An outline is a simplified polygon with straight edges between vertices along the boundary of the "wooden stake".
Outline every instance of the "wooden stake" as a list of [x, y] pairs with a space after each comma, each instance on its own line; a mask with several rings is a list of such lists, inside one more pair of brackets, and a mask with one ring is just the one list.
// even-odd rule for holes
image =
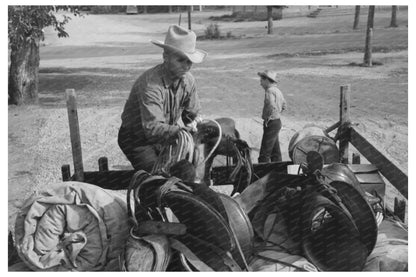
[[62, 181], [70, 181], [71, 177], [70, 169], [70, 165], [68, 164], [64, 164], [66, 165], [62, 165], [61, 170], [62, 177]]
[[340, 121], [339, 121], [335, 123], [329, 127], [324, 130], [326, 131], [324, 132], [329, 133], [339, 127], [341, 123]]
[[109, 171], [108, 162], [108, 161], [107, 157], [100, 157], [98, 160], [99, 171]]
[[[341, 86], [340, 97], [340, 116], [341, 128], [345, 127], [350, 121], [350, 85], [343, 85], [345, 86]], [[348, 163], [349, 138], [345, 135], [344, 135], [340, 137], [339, 145], [340, 157], [340, 162], [343, 163]]]
[[79, 126], [77, 110], [76, 95], [74, 89], [66, 89], [67, 102], [67, 106], [69, 123], [70, 131], [70, 136], [72, 148], [72, 152], [74, 164], [74, 175], [76, 181], [84, 181], [84, 171], [83, 166], [81, 144]]
[[356, 153], [353, 153], [352, 156], [352, 163], [355, 164], [359, 164], [361, 163], [360, 154]]

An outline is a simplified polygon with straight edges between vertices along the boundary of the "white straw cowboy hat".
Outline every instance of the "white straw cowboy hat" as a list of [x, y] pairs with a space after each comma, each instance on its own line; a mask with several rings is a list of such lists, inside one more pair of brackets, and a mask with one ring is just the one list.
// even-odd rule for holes
[[257, 74], [262, 77], [265, 77], [271, 80], [272, 81], [277, 83], [278, 82], [277, 73], [277, 72], [269, 70], [266, 70], [262, 72], [258, 72]]
[[180, 53], [188, 58], [191, 62], [196, 63], [200, 63], [204, 60], [207, 55], [206, 51], [200, 50], [195, 48], [196, 44], [196, 34], [192, 31], [181, 27], [177, 25], [171, 25], [168, 30], [164, 43], [160, 41], [155, 40], [151, 40], [152, 43], [156, 45], [165, 49], [169, 49]]

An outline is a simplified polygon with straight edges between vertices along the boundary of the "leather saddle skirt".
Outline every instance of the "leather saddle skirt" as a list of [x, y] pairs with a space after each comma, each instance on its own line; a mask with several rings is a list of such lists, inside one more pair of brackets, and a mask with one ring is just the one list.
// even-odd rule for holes
[[368, 253], [367, 247], [361, 240], [359, 231], [351, 218], [337, 205], [327, 198], [318, 193], [307, 193], [302, 210], [302, 218], [301, 222], [302, 236], [302, 247], [306, 257], [316, 266], [323, 271], [360, 271], [364, 266]]
[[[199, 258], [209, 266], [216, 271], [231, 271], [240, 270], [246, 266], [246, 260], [252, 253], [254, 233], [250, 222], [247, 216], [236, 201], [227, 195], [217, 193], [203, 185], [197, 184], [188, 184], [193, 188], [193, 192], [178, 190], [172, 190], [162, 195], [161, 200], [162, 204], [170, 209], [180, 223], [185, 224], [187, 229], [187, 234], [175, 237], [184, 244]], [[231, 259], [227, 255], [231, 254]]]
[[224, 261], [225, 256], [236, 248], [236, 243], [231, 230], [227, 222], [220, 213], [209, 204], [200, 198], [191, 193], [182, 191], [170, 191], [163, 195], [161, 199], [164, 206], [168, 207], [176, 217], [178, 221], [186, 226], [186, 234], [174, 237], [181, 242], [187, 247], [203, 262], [216, 271], [230, 271], [232, 270]]
[[345, 164], [335, 163], [337, 164], [332, 164], [326, 167], [322, 170], [322, 174], [330, 180], [330, 185], [337, 190], [337, 194], [341, 199], [343, 203], [351, 215], [359, 231], [361, 239], [366, 246], [369, 255], [373, 250], [376, 243], [378, 231], [377, 221], [373, 210], [367, 199], [366, 201], [365, 193], [354, 173]]

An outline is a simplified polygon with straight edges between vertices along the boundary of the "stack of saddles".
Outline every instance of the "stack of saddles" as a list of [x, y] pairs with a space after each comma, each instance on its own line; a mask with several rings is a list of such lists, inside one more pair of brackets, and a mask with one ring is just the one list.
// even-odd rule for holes
[[263, 270], [302, 271], [358, 271], [363, 269], [367, 258], [375, 246], [377, 235], [377, 223], [372, 205], [352, 172], [344, 164], [333, 164], [322, 170], [317, 169], [303, 175], [290, 175], [276, 171], [272, 171], [250, 185], [240, 194], [233, 197], [215, 192], [205, 185], [183, 181], [175, 177], [168, 178], [151, 175], [144, 171], [138, 171], [131, 180], [127, 197], [128, 212], [131, 225], [130, 235], [122, 261], [124, 269], [130, 271], [161, 271], [170, 270], [203, 271], [259, 271]]

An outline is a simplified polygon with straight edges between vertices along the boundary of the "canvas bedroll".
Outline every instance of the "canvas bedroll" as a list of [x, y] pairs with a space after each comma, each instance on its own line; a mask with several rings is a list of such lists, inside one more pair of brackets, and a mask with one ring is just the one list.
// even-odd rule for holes
[[94, 271], [98, 270], [113, 271], [119, 270], [119, 256], [124, 247], [128, 234], [128, 221], [125, 197], [114, 191], [105, 190], [90, 184], [78, 182], [64, 182], [53, 185], [50, 189], [34, 195], [26, 200], [16, 219], [15, 238], [16, 248], [20, 257], [31, 270], [38, 271]]

